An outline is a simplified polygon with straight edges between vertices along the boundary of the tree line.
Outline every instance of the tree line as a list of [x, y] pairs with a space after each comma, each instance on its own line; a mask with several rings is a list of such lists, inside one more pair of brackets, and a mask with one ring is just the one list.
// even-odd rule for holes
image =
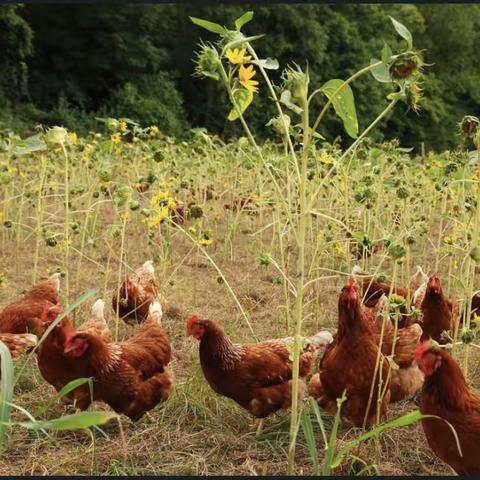
[[[412, 4], [314, 5], [291, 4], [263, 5], [140, 5], [0, 5], [0, 128], [26, 133], [33, 130], [36, 124], [61, 125], [81, 133], [101, 128], [94, 118], [100, 116], [128, 117], [145, 125], [158, 125], [163, 132], [178, 137], [188, 137], [192, 127], [203, 127], [226, 138], [243, 133], [237, 123], [225, 120], [230, 107], [227, 96], [216, 82], [194, 78], [194, 53], [201, 38], [207, 41], [214, 37], [190, 23], [189, 16], [205, 18], [228, 26], [246, 10], [254, 10], [255, 18], [245, 29], [247, 34], [267, 34], [255, 44], [262, 56], [276, 58], [282, 67], [292, 62], [308, 67], [312, 86], [318, 86], [332, 78], [345, 78], [380, 55], [384, 40], [393, 46], [400, 40], [389, 21], [389, 14], [407, 26], [413, 35], [416, 48], [422, 50], [425, 63], [424, 96], [419, 113], [402, 106], [379, 126], [377, 139], [399, 138], [404, 145], [418, 148], [423, 141], [427, 149], [443, 150], [458, 145], [457, 123], [464, 114], [478, 114], [480, 109], [480, 57], [476, 49], [480, 42], [480, 5], [416, 5]], [[368, 125], [385, 106], [387, 88], [369, 76], [352, 84], [360, 125]], [[270, 134], [265, 124], [276, 113], [261, 82], [260, 90], [246, 115], [256, 134], [260, 137]], [[321, 133], [331, 140], [344, 134], [333, 114]], [[279, 83], [281, 69], [273, 75]]]

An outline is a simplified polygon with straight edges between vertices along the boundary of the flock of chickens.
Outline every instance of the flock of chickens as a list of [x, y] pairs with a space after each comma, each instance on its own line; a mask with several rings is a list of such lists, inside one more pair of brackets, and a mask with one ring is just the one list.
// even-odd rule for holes
[[[346, 392], [346, 399], [341, 408], [341, 419], [359, 427], [371, 427], [386, 415], [389, 403], [413, 398], [421, 391], [420, 412], [441, 418], [423, 418], [422, 424], [428, 442], [433, 451], [459, 474], [480, 474], [480, 396], [470, 390], [456, 360], [443, 348], [456, 329], [458, 306], [446, 297], [436, 273], [428, 277], [419, 266], [408, 287], [395, 287], [364, 275], [355, 267], [338, 299], [338, 327], [334, 334], [323, 331], [304, 339], [300, 356], [299, 375], [299, 396], [310, 394], [325, 411], [336, 413], [338, 399]], [[87, 384], [80, 386], [65, 396], [62, 400], [84, 411], [94, 401], [101, 401], [135, 421], [169, 396], [174, 385], [168, 367], [172, 354], [171, 344], [161, 324], [165, 304], [155, 285], [153, 262], [147, 261], [132, 275], [126, 275], [125, 280], [112, 299], [113, 311], [128, 324], [138, 326], [138, 332], [129, 341], [114, 343], [104, 315], [104, 302], [98, 299], [92, 306], [90, 318], [77, 328], [59, 305], [60, 275], [56, 274], [31, 288], [20, 300], [7, 306], [0, 314], [0, 340], [8, 346], [14, 358], [37, 344], [37, 338], [45, 337], [36, 350], [38, 367], [43, 377], [58, 391], [75, 378], [93, 378], [93, 393]], [[252, 414], [260, 430], [263, 418], [292, 404], [292, 338], [270, 340], [255, 344], [234, 344], [218, 323], [191, 315], [186, 322], [187, 332], [199, 341], [200, 361], [205, 378], [214, 391], [232, 399]], [[412, 310], [407, 310], [401, 301], [397, 312], [390, 313], [388, 296], [411, 300]], [[472, 311], [480, 308], [480, 296], [472, 298]], [[54, 324], [60, 314], [64, 317]]]

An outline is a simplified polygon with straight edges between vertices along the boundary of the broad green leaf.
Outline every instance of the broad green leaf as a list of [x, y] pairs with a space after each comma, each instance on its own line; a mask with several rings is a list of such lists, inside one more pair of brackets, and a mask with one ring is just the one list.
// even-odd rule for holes
[[3, 450], [5, 436], [7, 425], [10, 421], [11, 409], [11, 405], [13, 397], [14, 383], [15, 385], [14, 376], [13, 363], [10, 351], [4, 343], [0, 340], [0, 451]]
[[275, 70], [279, 68], [279, 63], [277, 59], [267, 58], [265, 59], [253, 60], [250, 62], [266, 69]]
[[24, 155], [35, 152], [44, 150], [48, 147], [45, 143], [36, 136], [33, 136], [26, 139], [16, 142], [12, 149], [12, 153], [13, 153], [19, 156]]
[[[382, 62], [382, 64], [376, 67], [371, 70], [371, 73], [375, 79], [379, 82], [384, 83], [392, 83], [392, 81], [389, 70], [386, 64]], [[370, 65], [372, 65], [379, 62], [379, 60], [374, 58], [373, 57], [370, 61]]]
[[196, 25], [201, 27], [213, 33], [216, 33], [222, 35], [226, 33], [227, 29], [216, 23], [212, 22], [202, 19], [189, 16], [190, 20]]
[[298, 114], [301, 114], [303, 111], [303, 109], [291, 101], [291, 92], [288, 90], [284, 90], [281, 95], [280, 98], [280, 103], [284, 104], [285, 106], [293, 111]]
[[36, 417], [40, 416], [45, 412], [55, 403], [69, 393], [75, 389], [89, 382], [89, 378], [80, 378], [73, 380], [68, 383], [53, 397], [47, 402], [45, 406], [41, 407], [40, 409], [36, 411], [34, 416]]
[[[342, 119], [345, 130], [351, 138], [357, 138], [359, 128], [358, 124], [353, 93], [349, 85], [342, 80], [338, 79], [332, 79], [324, 84], [321, 88], [322, 91], [332, 103], [336, 113]], [[338, 91], [335, 96], [333, 94]], [[337, 90], [342, 87], [340, 91]]]
[[236, 108], [238, 108], [241, 114], [243, 114], [251, 103], [253, 99], [253, 94], [251, 91], [241, 88], [242, 89], [237, 89], [232, 92], [237, 107], [234, 106], [230, 112], [228, 116], [228, 120], [233, 121], [239, 118], [239, 113]]
[[394, 18], [390, 16], [390, 18], [395, 29], [399, 35], [407, 41], [408, 47], [410, 49], [411, 49], [413, 45], [413, 41], [412, 36], [409, 30], [401, 23], [394, 19]]
[[245, 37], [241, 34], [239, 34], [239, 37], [231, 41], [225, 45], [223, 49], [222, 56], [223, 56], [225, 51], [229, 48], [235, 48], [245, 43], [254, 41], [255, 40], [259, 39], [265, 36], [264, 34], [247, 37]]
[[235, 20], [235, 26], [238, 31], [240, 31], [243, 26], [252, 20], [254, 13], [253, 11], [247, 11], [241, 16]]
[[80, 412], [70, 415], [66, 415], [56, 419], [41, 421], [19, 422], [15, 424], [26, 428], [36, 430], [40, 429], [51, 430], [64, 430], [83, 429], [98, 425], [104, 424], [113, 418], [117, 417], [117, 414], [113, 412], [89, 411], [85, 412]]

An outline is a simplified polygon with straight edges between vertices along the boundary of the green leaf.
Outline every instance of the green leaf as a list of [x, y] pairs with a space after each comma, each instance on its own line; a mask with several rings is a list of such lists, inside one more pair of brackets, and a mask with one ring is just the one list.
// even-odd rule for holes
[[[386, 64], [382, 62], [382, 64], [376, 67], [371, 70], [371, 73], [375, 79], [379, 82], [384, 83], [392, 83], [392, 81], [389, 70]], [[373, 58], [370, 61], [370, 65], [374, 64], [379, 62], [380, 60]]]
[[216, 33], [222, 35], [226, 33], [227, 29], [216, 23], [195, 17], [194, 17], [189, 16], [190, 20], [196, 25], [201, 27], [213, 33]]
[[399, 35], [407, 41], [408, 47], [410, 49], [411, 49], [413, 45], [413, 41], [412, 36], [409, 30], [401, 23], [394, 19], [394, 18], [390, 16], [390, 18], [395, 29]]
[[404, 427], [416, 422], [424, 418], [431, 417], [427, 415], [422, 415], [418, 410], [409, 413], [384, 424], [379, 425], [373, 429], [349, 442], [346, 446], [340, 449], [333, 460], [331, 464], [332, 469], [337, 468], [341, 463], [346, 455], [355, 447], [361, 443], [382, 433], [387, 430]]
[[3, 444], [7, 426], [10, 420], [11, 410], [11, 405], [13, 397], [14, 383], [15, 385], [14, 376], [13, 363], [10, 351], [4, 343], [0, 341], [0, 451], [3, 451]]
[[37, 417], [41, 415], [47, 411], [52, 405], [69, 393], [75, 389], [87, 383], [91, 380], [88, 378], [79, 378], [74, 380], [73, 380], [68, 383], [53, 397], [47, 402], [47, 404], [36, 411], [34, 416]]
[[320, 467], [317, 448], [313, 431], [313, 427], [310, 416], [305, 410], [302, 413], [301, 424], [305, 439], [314, 467], [314, 475], [319, 476], [320, 474]]
[[333, 459], [334, 449], [336, 442], [339, 423], [340, 422], [341, 408], [342, 404], [347, 400], [346, 391], [344, 391], [341, 398], [337, 399], [337, 409], [334, 420], [327, 447], [326, 445], [326, 452], [323, 465], [322, 475], [326, 476], [330, 476], [331, 472], [333, 468]]
[[51, 420], [39, 421], [19, 422], [14, 424], [30, 429], [37, 430], [41, 429], [50, 430], [64, 430], [83, 429], [98, 425], [104, 424], [113, 418], [117, 418], [117, 414], [113, 412], [88, 411], [86, 412], [79, 412], [74, 414], [63, 416], [59, 418]]
[[[251, 91], [241, 88], [242, 89], [237, 89], [232, 92], [233, 97], [236, 104], [242, 115], [251, 103], [253, 99], [253, 94]], [[234, 105], [228, 116], [228, 120], [233, 121], [239, 118], [239, 113]]]
[[15, 143], [11, 151], [15, 154], [19, 156], [25, 155], [31, 153], [44, 150], [47, 148], [47, 145], [36, 136], [33, 136], [26, 139], [15, 142]]
[[[357, 137], [359, 128], [358, 124], [353, 93], [349, 85], [340, 79], [332, 79], [324, 84], [321, 88], [321, 91], [331, 100], [336, 113], [342, 119], [345, 130], [350, 137], [355, 138]], [[342, 87], [340, 91], [337, 90]]]
[[254, 13], [253, 11], [248, 11], [235, 20], [235, 26], [238, 31], [240, 31], [243, 26], [252, 20]]
[[253, 41], [261, 38], [265, 36], [264, 34], [256, 35], [255, 36], [245, 37], [241, 34], [239, 34], [239, 37], [231, 41], [225, 45], [222, 52], [222, 56], [223, 56], [227, 49], [231, 47], [231, 49], [248, 42], [252, 42]]
[[249, 63], [255, 64], [259, 66], [265, 68], [263, 69], [275, 70], [279, 68], [279, 63], [277, 59], [267, 58], [265, 59], [253, 60]]
[[280, 98], [280, 102], [293, 111], [298, 114], [301, 114], [303, 111], [303, 109], [291, 101], [291, 92], [288, 90], [284, 90], [281, 94]]
[[386, 65], [392, 56], [392, 51], [388, 44], [385, 42], [384, 41], [384, 46], [382, 49], [381, 54], [382, 60]]

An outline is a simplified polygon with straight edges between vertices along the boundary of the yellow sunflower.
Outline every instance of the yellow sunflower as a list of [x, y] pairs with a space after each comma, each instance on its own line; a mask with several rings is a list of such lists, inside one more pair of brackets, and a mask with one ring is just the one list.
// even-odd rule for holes
[[250, 92], [254, 93], [258, 91], [258, 86], [259, 82], [255, 80], [252, 80], [252, 77], [256, 75], [256, 71], [253, 69], [253, 65], [251, 65], [246, 68], [241, 64], [239, 71], [239, 81], [242, 86]]
[[251, 56], [245, 56], [246, 50], [245, 48], [241, 49], [234, 48], [233, 50], [229, 48], [226, 51], [225, 56], [229, 61], [230, 63], [235, 65], [238, 64], [242, 64], [247, 62], [251, 60]]

